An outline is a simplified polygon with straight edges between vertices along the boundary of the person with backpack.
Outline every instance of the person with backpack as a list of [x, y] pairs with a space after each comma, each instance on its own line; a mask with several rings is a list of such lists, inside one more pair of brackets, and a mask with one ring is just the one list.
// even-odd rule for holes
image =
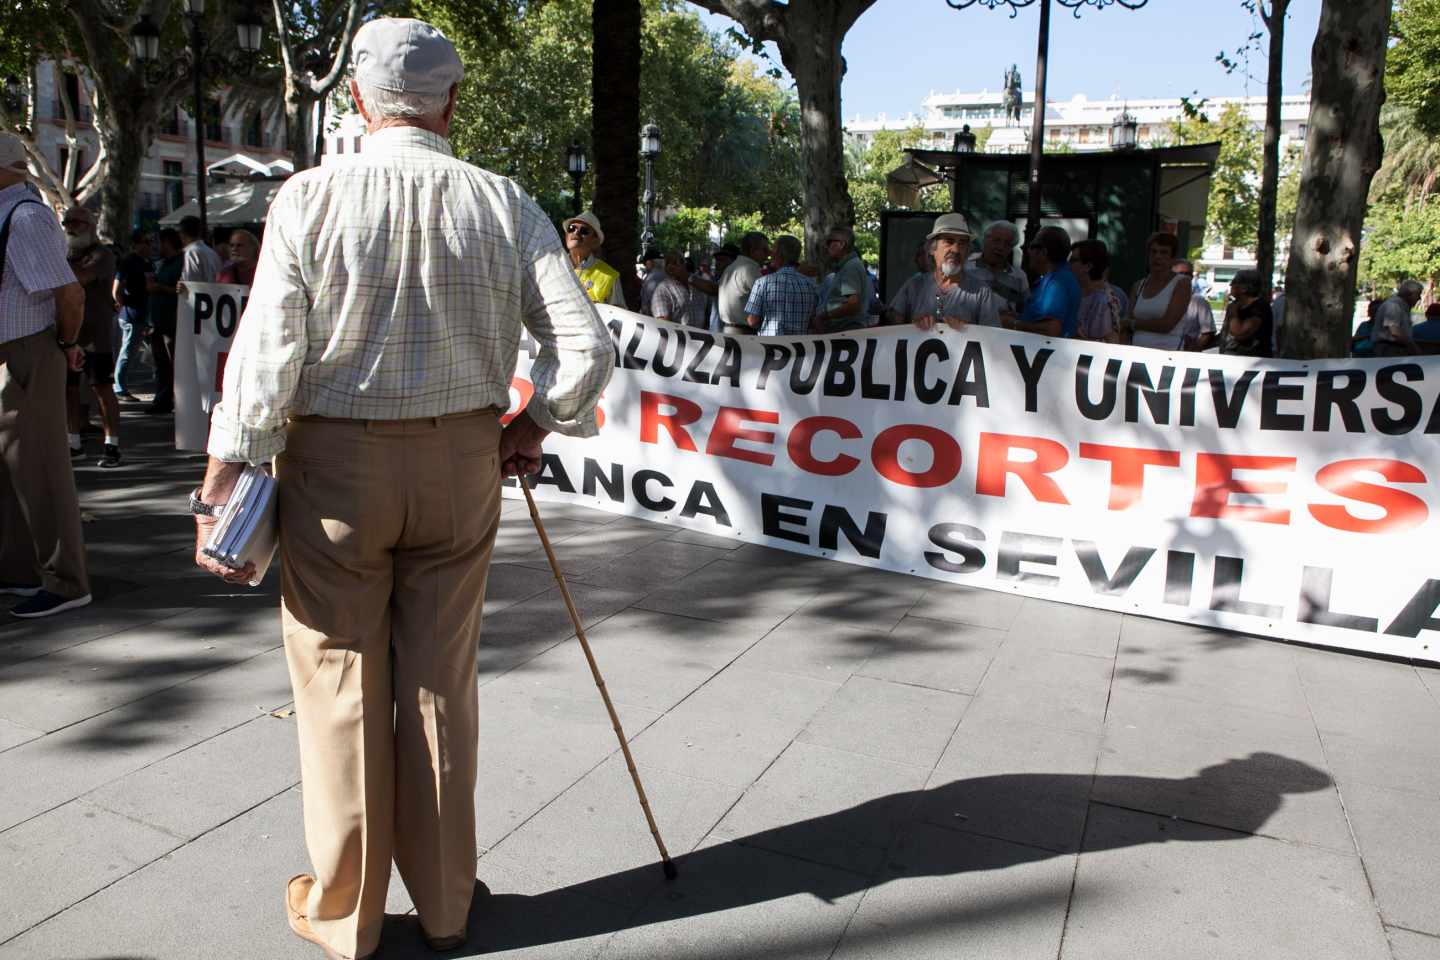
[[86, 295], [67, 262], [67, 242], [56, 215], [31, 189], [24, 142], [12, 134], [0, 132], [0, 594], [24, 598], [10, 613], [21, 618], [46, 617], [91, 603], [79, 506], [67, 444], [65, 395], [67, 371], [81, 371], [85, 359], [79, 341]]

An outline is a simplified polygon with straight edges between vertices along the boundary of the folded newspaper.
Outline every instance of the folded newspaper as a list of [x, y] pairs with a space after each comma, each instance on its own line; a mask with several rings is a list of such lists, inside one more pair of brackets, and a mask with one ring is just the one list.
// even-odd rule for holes
[[275, 479], [262, 467], [247, 465], [237, 483], [209, 540], [202, 549], [204, 554], [233, 569], [243, 569], [249, 562], [255, 565], [255, 575], [249, 582], [251, 586], [258, 586], [272, 561], [277, 545], [277, 507], [278, 493]]

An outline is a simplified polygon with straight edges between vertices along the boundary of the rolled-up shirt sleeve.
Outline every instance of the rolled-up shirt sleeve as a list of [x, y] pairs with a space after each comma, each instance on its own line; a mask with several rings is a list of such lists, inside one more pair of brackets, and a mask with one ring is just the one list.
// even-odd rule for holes
[[278, 455], [284, 449], [286, 424], [307, 352], [306, 321], [311, 305], [294, 249], [293, 224], [301, 222], [290, 214], [294, 195], [281, 190], [270, 210], [265, 238], [246, 307], [226, 362], [221, 401], [213, 411], [207, 453], [222, 461], [259, 463]]
[[522, 321], [539, 348], [529, 373], [535, 391], [526, 408], [532, 420], [543, 429], [575, 437], [589, 437], [599, 433], [594, 409], [614, 367], [614, 352], [611, 336], [580, 284], [556, 232], [539, 207], [526, 197], [521, 202], [522, 249], [526, 252], [527, 271], [522, 290]]

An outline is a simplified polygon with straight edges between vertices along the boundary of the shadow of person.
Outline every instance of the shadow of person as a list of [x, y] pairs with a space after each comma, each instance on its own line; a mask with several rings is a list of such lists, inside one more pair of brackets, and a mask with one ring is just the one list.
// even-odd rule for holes
[[[1259, 831], [1289, 795], [1323, 790], [1332, 782], [1326, 774], [1302, 762], [1276, 754], [1256, 753], [1213, 765], [1186, 779], [1058, 774], [1009, 774], [956, 780], [935, 787], [881, 796], [850, 808], [714, 842], [677, 858], [679, 879], [666, 885], [657, 864], [636, 867], [536, 895], [483, 895], [479, 883], [469, 922], [470, 942], [452, 956], [470, 956], [596, 937], [626, 929], [764, 904], [804, 893], [829, 903], [901, 878], [997, 870], [1079, 851], [1087, 804], [1101, 800], [1166, 816], [1204, 810], [1203, 821], [1224, 829], [1173, 830], [1163, 828], [1097, 831], [1083, 838], [1086, 852], [1154, 843], [1237, 840]], [[382, 945], [385, 958], [428, 957], [413, 917], [388, 916]]]

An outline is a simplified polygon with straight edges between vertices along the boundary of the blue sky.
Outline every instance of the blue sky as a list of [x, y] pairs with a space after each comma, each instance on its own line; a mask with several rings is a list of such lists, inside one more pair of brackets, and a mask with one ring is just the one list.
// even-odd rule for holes
[[[1093, 99], [1175, 97], [1198, 91], [1201, 96], [1245, 94], [1247, 81], [1239, 74], [1227, 75], [1213, 57], [1221, 50], [1232, 51], [1262, 25], [1243, 10], [1240, 0], [1153, 0], [1136, 12], [1113, 5], [1102, 11], [1086, 6], [1078, 19], [1057, 3], [1052, 4], [1048, 99], [1067, 99], [1081, 92]], [[955, 12], [942, 0], [878, 0], [846, 36], [843, 49], [848, 68], [841, 93], [844, 118], [921, 113], [921, 101], [932, 91], [999, 89], [1005, 69], [1013, 62], [1019, 66], [1027, 91], [1032, 87], [1039, 17], [1038, 3], [1010, 19], [1005, 8], [990, 11], [979, 5]], [[1292, 0], [1286, 40], [1284, 80], [1285, 93], [1302, 93], [1309, 72], [1310, 54], [1319, 19], [1320, 0]], [[1252, 58], [1249, 94], [1263, 96], [1266, 63], [1263, 55]], [[720, 31], [734, 24], [730, 19], [701, 12], [708, 25]]]

